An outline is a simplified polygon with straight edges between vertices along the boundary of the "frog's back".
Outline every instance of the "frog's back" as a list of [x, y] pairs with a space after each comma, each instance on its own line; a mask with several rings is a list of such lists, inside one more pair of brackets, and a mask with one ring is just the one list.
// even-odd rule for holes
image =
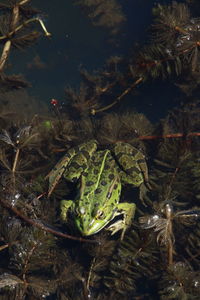
[[99, 207], [104, 208], [112, 206], [117, 205], [121, 191], [121, 185], [115, 161], [112, 156], [109, 150], [104, 150], [102, 151], [95, 152], [91, 158], [90, 163], [87, 169], [82, 175], [80, 185], [79, 205], [84, 207], [93, 214]]

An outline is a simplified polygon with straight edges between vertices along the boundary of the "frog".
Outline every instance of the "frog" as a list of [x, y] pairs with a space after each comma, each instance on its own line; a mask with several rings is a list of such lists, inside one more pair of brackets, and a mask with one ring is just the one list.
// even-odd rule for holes
[[[121, 240], [123, 240], [125, 232], [132, 222], [135, 213], [136, 207], [135, 203], [120, 202], [122, 186], [126, 184], [130, 184], [134, 187], [140, 187], [144, 182], [148, 180], [148, 170], [144, 154], [139, 150], [130, 144], [123, 142], [116, 142], [113, 149], [98, 149], [98, 142], [95, 140], [90, 140], [77, 146], [70, 148], [46, 177], [49, 181], [49, 186], [48, 197], [49, 197], [62, 176], [68, 181], [77, 182], [77, 192], [74, 200], [61, 200], [60, 208], [61, 212], [60, 214], [62, 221], [67, 222], [69, 209], [73, 214], [75, 223], [80, 233], [84, 236], [89, 236], [97, 233], [105, 227], [113, 234], [121, 230]], [[115, 216], [122, 216], [115, 221]], [[111, 225], [108, 224], [113, 221]]]

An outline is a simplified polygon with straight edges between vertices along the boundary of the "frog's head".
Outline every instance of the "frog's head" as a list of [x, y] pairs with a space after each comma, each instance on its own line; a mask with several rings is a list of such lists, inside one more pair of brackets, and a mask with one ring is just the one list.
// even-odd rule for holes
[[[113, 218], [113, 214], [112, 210], [108, 209], [101, 210], [95, 211], [95, 209], [90, 213], [88, 213], [88, 210], [86, 215], [86, 210], [82, 207], [80, 207], [79, 211], [76, 218], [76, 225], [82, 235], [87, 236], [95, 234], [104, 228], [112, 219]], [[109, 212], [108, 214], [108, 211], [111, 211], [111, 213]], [[106, 212], [107, 210], [107, 214]]]

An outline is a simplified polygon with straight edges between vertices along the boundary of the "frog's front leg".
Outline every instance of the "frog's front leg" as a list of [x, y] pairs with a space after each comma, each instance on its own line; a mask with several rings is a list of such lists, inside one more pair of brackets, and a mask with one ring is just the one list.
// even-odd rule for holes
[[67, 214], [69, 209], [71, 209], [74, 203], [74, 201], [70, 200], [62, 200], [60, 206], [61, 212], [60, 214], [61, 220], [66, 222], [67, 220]]
[[107, 229], [108, 230], [110, 230], [112, 235], [116, 233], [117, 231], [122, 230], [121, 236], [121, 240], [123, 240], [124, 235], [127, 228], [130, 226], [135, 213], [136, 205], [133, 203], [119, 203], [117, 206], [117, 211], [114, 216], [123, 215], [123, 218], [110, 225]]

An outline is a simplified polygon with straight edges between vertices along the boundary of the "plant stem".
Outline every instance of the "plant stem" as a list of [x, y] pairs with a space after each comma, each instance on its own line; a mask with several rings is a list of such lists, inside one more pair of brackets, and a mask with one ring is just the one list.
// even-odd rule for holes
[[[11, 46], [11, 39], [7, 40], [3, 48], [3, 50], [0, 61], [0, 73], [4, 67], [6, 61], [7, 61]], [[13, 31], [17, 24], [19, 19], [19, 5], [14, 5], [12, 12], [11, 19], [10, 30]]]
[[3, 70], [5, 63], [7, 60], [10, 52], [11, 46], [11, 39], [14, 34], [21, 29], [31, 22], [35, 22], [35, 21], [39, 22], [46, 36], [51, 36], [51, 35], [47, 30], [43, 22], [40, 18], [36, 17], [30, 19], [17, 26], [17, 25], [19, 21], [19, 13], [20, 15], [19, 7], [30, 1], [28, 0], [22, 0], [22, 1], [13, 6], [11, 17], [11, 21], [9, 31], [8, 33], [0, 37], [0, 40], [6, 40], [0, 60], [0, 72]]
[[117, 97], [115, 101], [114, 101], [110, 104], [97, 110], [93, 109], [91, 110], [91, 114], [94, 115], [97, 113], [102, 112], [109, 109], [119, 102], [122, 98], [126, 95], [134, 88], [145, 79], [142, 77], [141, 77], [134, 82], [124, 91]]
[[12, 170], [13, 175], [16, 171], [16, 168], [19, 156], [20, 149], [18, 148], [17, 148], [14, 160]]
[[167, 224], [168, 222], [168, 236], [169, 236], [167, 244], [168, 259], [168, 263], [169, 265], [173, 264], [173, 240], [172, 240], [174, 236], [173, 233], [172, 223], [173, 215], [171, 206], [168, 203], [165, 208], [166, 217], [168, 221]]
[[10, 51], [11, 46], [11, 42], [9, 39], [5, 44], [3, 48], [3, 50], [0, 60], [0, 72], [3, 70], [5, 63], [6, 62]]

